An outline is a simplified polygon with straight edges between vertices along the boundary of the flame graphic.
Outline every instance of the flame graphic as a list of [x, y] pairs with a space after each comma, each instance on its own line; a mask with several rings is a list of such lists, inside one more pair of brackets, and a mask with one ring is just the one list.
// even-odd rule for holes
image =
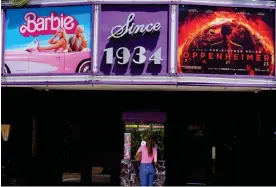
[[234, 23], [240, 25], [244, 27], [253, 35], [257, 37], [262, 44], [264, 48], [267, 53], [272, 54], [271, 72], [274, 72], [274, 44], [273, 29], [266, 24], [259, 16], [259, 18], [247, 16], [244, 14], [238, 14], [234, 12], [215, 11], [214, 13], [210, 14], [203, 14], [199, 17], [195, 18], [188, 17], [188, 19], [179, 27], [178, 42], [178, 72], [181, 72], [181, 61], [180, 59], [182, 52], [187, 50], [196, 37], [212, 26], [220, 25], [224, 23]]

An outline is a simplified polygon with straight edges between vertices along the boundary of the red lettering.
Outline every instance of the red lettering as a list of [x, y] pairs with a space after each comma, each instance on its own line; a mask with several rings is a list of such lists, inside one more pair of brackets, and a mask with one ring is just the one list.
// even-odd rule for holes
[[208, 56], [209, 59], [213, 59], [213, 53], [209, 53]]

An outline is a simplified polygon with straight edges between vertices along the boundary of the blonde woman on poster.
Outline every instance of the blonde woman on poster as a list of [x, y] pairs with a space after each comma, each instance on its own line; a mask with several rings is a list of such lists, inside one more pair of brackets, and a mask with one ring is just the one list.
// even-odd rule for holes
[[[45, 50], [54, 50], [56, 52], [68, 52], [68, 42], [65, 29], [61, 27], [60, 26], [56, 33], [49, 41], [50, 46], [44, 47], [37, 46], [38, 51]], [[58, 38], [58, 39], [55, 38], [59, 37]]]

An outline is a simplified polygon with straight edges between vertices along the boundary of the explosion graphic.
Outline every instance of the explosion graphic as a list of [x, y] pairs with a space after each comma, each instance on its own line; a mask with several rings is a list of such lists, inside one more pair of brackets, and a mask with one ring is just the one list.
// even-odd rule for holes
[[[269, 63], [267, 69], [269, 75], [273, 75], [274, 71], [274, 30], [265, 23], [261, 16], [249, 16], [243, 12], [240, 13], [228, 11], [215, 11], [212, 13], [206, 13], [200, 14], [194, 13], [188, 14], [183, 24], [179, 26], [178, 45], [178, 72], [182, 73], [183, 70], [182, 67], [184, 63], [183, 58], [184, 53], [202, 49], [208, 49], [216, 43], [219, 43], [222, 39], [221, 31], [223, 26], [227, 24], [231, 29], [231, 43], [235, 46], [243, 46], [243, 51], [248, 50], [257, 51], [261, 54], [266, 54], [270, 55]], [[246, 70], [250, 75], [254, 75], [255, 73], [252, 67], [251, 69], [246, 66]], [[207, 63], [204, 59], [200, 63]], [[189, 60], [191, 61], [191, 57]]]

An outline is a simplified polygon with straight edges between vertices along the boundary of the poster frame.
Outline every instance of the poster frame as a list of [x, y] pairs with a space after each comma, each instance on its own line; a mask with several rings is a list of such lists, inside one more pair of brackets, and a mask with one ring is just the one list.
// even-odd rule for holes
[[[6, 77], [17, 77], [32, 76], [36, 77], [37, 76], [65, 76], [84, 75], [90, 75], [94, 72], [91, 71], [92, 70], [93, 62], [93, 48], [92, 48], [91, 52], [90, 63], [90, 73], [28, 73], [4, 74], [5, 54], [5, 48], [6, 34], [5, 36], [6, 30], [6, 14], [7, 10], [12, 9], [18, 9], [20, 12], [21, 7], [17, 8], [16, 7], [6, 6], [7, 7], [2, 7], [3, 9], [3, 18], [3, 24], [2, 33], [3, 33], [2, 37], [4, 37], [4, 40], [2, 40], [2, 67], [1, 76]], [[85, 2], [77, 3], [73, 2], [75, 3], [52, 3], [48, 4], [32, 5], [27, 5], [21, 8], [34, 8], [53, 7], [73, 6], [88, 6], [92, 9], [92, 13], [90, 19], [92, 20], [91, 25], [91, 34], [92, 38], [91, 45], [93, 47], [93, 43], [94, 37], [93, 39], [94, 33], [94, 21], [95, 23], [94, 17], [95, 11], [95, 7], [93, 2]]]
[[101, 55], [100, 57], [101, 42], [99, 41], [101, 38], [101, 26], [100, 26], [102, 14], [102, 5], [130, 5], [136, 5], [134, 4], [143, 5], [167, 5], [168, 7], [168, 28], [167, 33], [168, 31], [167, 52], [167, 60], [166, 64], [167, 68], [166, 67], [166, 72], [162, 73], [160, 73], [157, 75], [151, 75], [156, 77], [161, 76], [171, 76], [170, 66], [171, 64], [171, 55], [170, 51], [172, 47], [176, 47], [171, 45], [171, 19], [171, 13], [172, 15], [171, 9], [172, 5], [177, 3], [172, 3], [161, 1], [162, 2], [154, 1], [152, 4], [152, 1], [138, 2], [128, 3], [126, 4], [125, 2], [121, 1], [117, 1], [116, 3], [114, 2], [103, 2], [97, 3], [99, 6], [98, 25], [99, 23], [98, 30], [98, 41], [97, 62], [94, 63], [96, 64], [93, 64], [96, 70], [95, 71], [93, 75], [96, 76], [101, 76], [105, 77], [108, 76], [112, 77], [125, 76], [152, 76], [150, 75], [144, 75], [143, 73], [140, 75], [133, 75], [129, 74], [121, 75], [105, 75], [100, 72], [100, 61]]
[[2, 59], [1, 68], [1, 76], [5, 75], [4, 74], [4, 64], [5, 56], [4, 58], [5, 54], [5, 46], [6, 32], [5, 34], [6, 30], [5, 28], [6, 22], [6, 13], [5, 9], [1, 9], [2, 19], [2, 30], [1, 28], [2, 34], [2, 43], [1, 45], [2, 49], [1, 53], [2, 51], [1, 61]]
[[[215, 74], [207, 74], [185, 73], [179, 73], [177, 72], [178, 77], [188, 77], [186, 76], [193, 77], [206, 77], [225, 78], [243, 78], [262, 79], [274, 79], [276, 75], [276, 69], [275, 71], [276, 65], [275, 61], [276, 59], [276, 12], [276, 8], [275, 6], [271, 6], [249, 5], [245, 5], [227, 4], [227, 5], [219, 3], [212, 3], [194, 2], [179, 2], [178, 5], [178, 10], [177, 14], [179, 17], [179, 6], [184, 5], [206, 6], [226, 7], [237, 8], [246, 8], [273, 9], [274, 11], [275, 22], [274, 35], [274, 75], [269, 76], [263, 75], [253, 75], [255, 76], [249, 75], [235, 75]], [[176, 43], [176, 49], [178, 49], [178, 43]], [[178, 23], [177, 28], [178, 30], [179, 25], [179, 21], [176, 23]], [[178, 60], [177, 58], [176, 65], [177, 66], [178, 64]], [[177, 41], [178, 39], [178, 31], [177, 33]]]
[[[246, 5], [234, 4], [221, 4], [210, 2], [206, 3], [202, 2], [197, 2], [165, 1], [134, 1], [130, 2], [120, 1], [115, 2], [111, 1], [100, 1], [88, 0], [90, 1], [75, 3], [77, 2], [61, 3], [37, 4], [27, 5], [23, 7], [26, 8], [49, 7], [85, 5], [90, 5], [93, 11], [91, 15], [94, 15], [93, 20], [91, 25], [92, 27], [91, 35], [94, 37], [95, 27], [94, 29], [95, 21], [95, 8], [94, 4], [99, 6], [98, 18], [99, 17], [98, 23], [100, 22], [101, 12], [100, 6], [103, 4], [163, 4], [172, 5], [176, 5], [176, 34], [175, 32], [176, 41], [175, 46], [169, 46], [175, 48], [176, 58], [175, 63], [175, 67], [177, 71], [177, 50], [178, 46], [177, 42], [178, 36], [178, 27], [179, 5], [189, 5], [214, 6], [229, 7], [252, 8], [270, 9], [274, 9], [275, 15], [275, 26], [276, 24], [276, 6], [260, 5], [252, 5], [244, 4]], [[166, 76], [171, 77], [177, 77], [181, 78], [171, 84], [182, 85], [187, 83], [181, 83], [180, 79], [182, 79], [186, 77], [195, 77], [195, 79], [198, 77], [235, 79], [238, 78], [266, 80], [276, 80], [276, 70], [274, 75], [270, 76], [266, 76], [236, 75], [230, 75], [208, 74], [191, 74], [189, 73], [181, 74], [176, 71], [174, 73], [169, 70], [171, 61], [168, 61], [168, 66], [167, 70], [168, 72]], [[64, 76], [65, 78], [71, 76], [81, 76], [81, 73], [71, 73], [69, 74], [65, 73], [57, 74], [59, 73], [43, 74], [33, 74], [29, 73], [23, 74], [8, 74], [3, 75], [4, 56], [5, 44], [5, 36], [6, 28], [5, 24], [6, 20], [5, 18], [7, 9], [12, 9], [15, 7], [7, 6], [2, 6], [0, 11], [3, 11], [2, 44], [2, 62], [1, 77], [24, 77], [28, 76], [31, 77], [42, 76], [47, 77]], [[41, 83], [34, 83], [37, 84], [61, 84], [65, 85], [76, 84], [83, 84], [81, 83], [90, 84], [94, 84], [93, 78], [91, 77], [91, 81], [85, 81], [81, 82], [77, 81], [63, 82], [50, 82], [46, 80]], [[94, 76], [97, 75], [93, 73], [93, 55], [92, 53], [91, 58], [91, 73], [85, 73], [84, 76]], [[26, 85], [33, 84], [30, 82], [20, 82], [8, 83], [2, 82], [2, 84]], [[275, 62], [276, 60], [276, 48], [275, 46], [274, 57]], [[234, 85], [236, 86], [242, 85], [242, 83], [238, 82]], [[171, 12], [170, 11], [169, 19], [171, 25]], [[94, 46], [94, 39], [91, 41], [91, 45]], [[143, 81], [141, 84], [153, 84], [151, 83], [147, 83]], [[170, 59], [170, 53], [168, 50], [168, 59]], [[114, 82], [113, 84], [121, 84], [119, 82], [117, 83]], [[170, 41], [168, 41], [168, 45], [171, 45]], [[99, 42], [96, 44], [99, 46]], [[223, 82], [221, 85], [225, 85]], [[98, 31], [100, 29], [98, 26]], [[274, 65], [276, 66], [276, 62]], [[91, 52], [93, 53], [92, 49]], [[171, 30], [171, 28], [168, 29]]]

